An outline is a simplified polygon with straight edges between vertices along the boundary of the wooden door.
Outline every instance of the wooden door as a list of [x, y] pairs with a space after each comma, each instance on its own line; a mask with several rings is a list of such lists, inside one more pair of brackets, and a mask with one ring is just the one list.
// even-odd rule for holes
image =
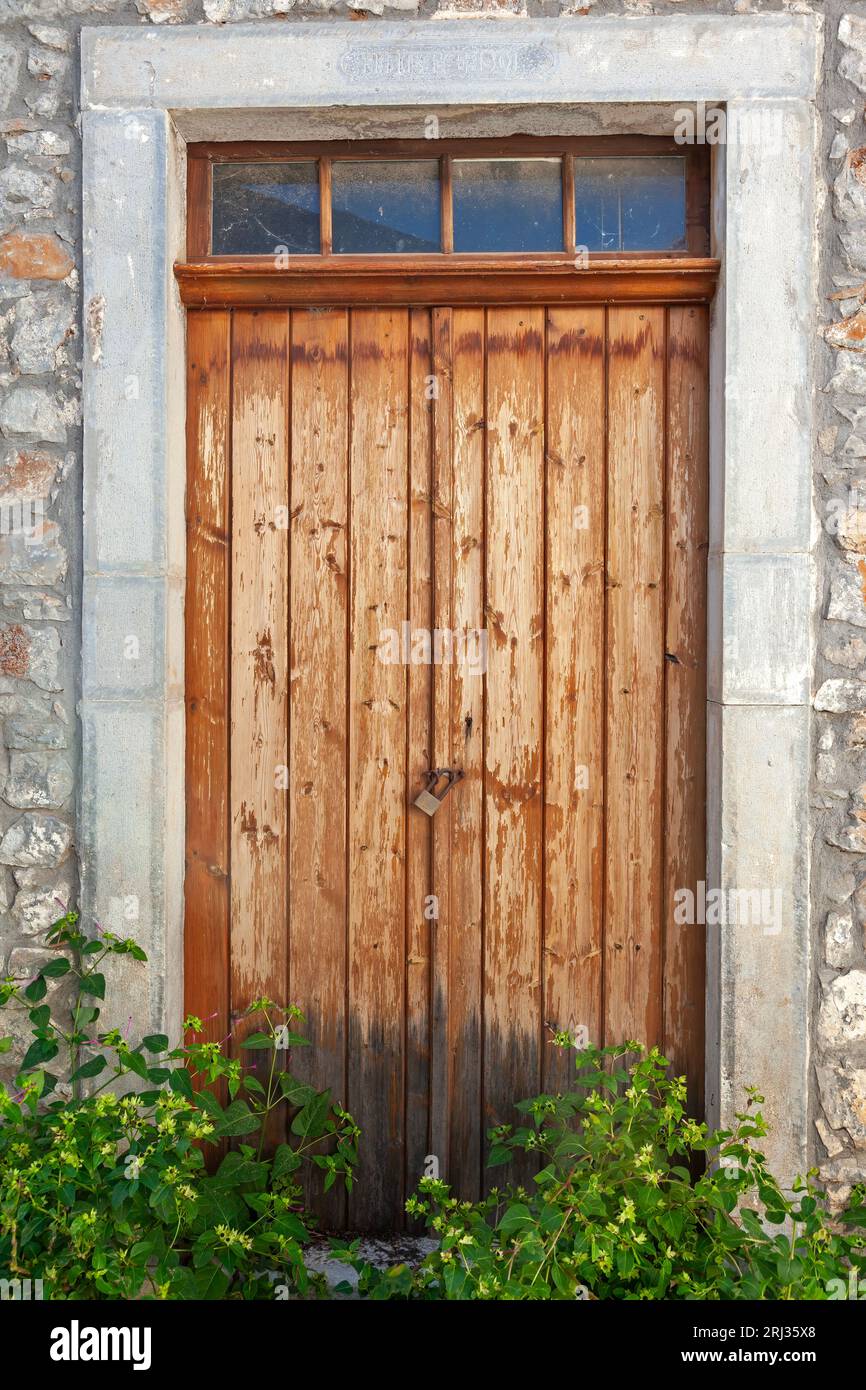
[[[360, 1180], [349, 1203], [331, 1193], [321, 1212], [329, 1225], [394, 1229], [430, 1154], [463, 1198], [482, 1193], [487, 1128], [516, 1118], [512, 1101], [568, 1085], [574, 1058], [551, 1043], [563, 1028], [598, 1042], [658, 1043], [688, 1080], [693, 1112], [703, 1107], [704, 932], [674, 925], [673, 892], [704, 879], [705, 602], [707, 527], [706, 305], [538, 306], [192, 310], [189, 315], [186, 1001], [221, 1038], [258, 995], [300, 1004], [314, 1046], [292, 1057], [292, 1069], [338, 1096], [363, 1128]], [[432, 766], [464, 773], [432, 819], [412, 805]]]

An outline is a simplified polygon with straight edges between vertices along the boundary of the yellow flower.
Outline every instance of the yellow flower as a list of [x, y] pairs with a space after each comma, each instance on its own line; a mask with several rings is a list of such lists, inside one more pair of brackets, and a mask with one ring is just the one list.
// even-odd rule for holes
[[630, 1223], [634, 1221], [635, 1217], [635, 1207], [633, 1201], [627, 1198], [623, 1200], [620, 1213], [617, 1219], [618, 1224]]
[[252, 1249], [253, 1243], [252, 1238], [241, 1232], [224, 1224], [216, 1226], [215, 1230], [217, 1235], [222, 1239], [227, 1248], [237, 1247], [248, 1251]]

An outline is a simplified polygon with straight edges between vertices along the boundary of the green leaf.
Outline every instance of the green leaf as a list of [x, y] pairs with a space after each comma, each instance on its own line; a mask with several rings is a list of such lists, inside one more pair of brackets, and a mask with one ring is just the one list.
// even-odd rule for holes
[[215, 1261], [196, 1271], [188, 1266], [181, 1266], [174, 1272], [171, 1283], [171, 1296], [181, 1301], [220, 1300], [224, 1298], [229, 1288], [230, 1276]]
[[302, 1137], [311, 1138], [319, 1138], [325, 1131], [326, 1122], [329, 1116], [331, 1107], [331, 1091], [329, 1089], [314, 1096], [299, 1112], [293, 1119], [291, 1127], [292, 1132]]
[[157, 1053], [167, 1050], [169, 1043], [168, 1035], [158, 1034], [151, 1034], [142, 1038], [141, 1044], [148, 1052]]
[[241, 1044], [242, 1048], [247, 1049], [273, 1049], [274, 1043], [274, 1039], [271, 1035], [261, 1032], [256, 1032], [248, 1036]]
[[199, 1108], [206, 1112], [209, 1118], [218, 1124], [222, 1123], [225, 1112], [215, 1095], [206, 1088], [197, 1093], [195, 1098]]
[[29, 1019], [34, 1028], [42, 1029], [46, 1027], [50, 1020], [50, 1006], [46, 1005], [42, 1005], [29, 1011]]
[[261, 1122], [259, 1117], [252, 1113], [247, 1103], [240, 1099], [231, 1103], [227, 1108], [217, 1128], [217, 1134], [221, 1137], [233, 1137], [259, 1130]]
[[273, 1221], [273, 1228], [281, 1234], [306, 1243], [310, 1237], [309, 1231], [303, 1222], [298, 1216], [287, 1212], [275, 1217]]
[[58, 978], [67, 974], [71, 968], [70, 962], [66, 956], [61, 956], [56, 959], [49, 962], [41, 968], [40, 973], [44, 978]]
[[51, 1060], [58, 1055], [59, 1047], [53, 1040], [40, 1038], [35, 1040], [27, 1050], [21, 1064], [21, 1069], [26, 1070]]
[[287, 1102], [293, 1107], [305, 1105], [317, 1095], [315, 1088], [297, 1080], [286, 1072], [279, 1074], [280, 1087]]
[[105, 1057], [100, 1054], [92, 1058], [88, 1061], [77, 1068], [70, 1077], [70, 1081], [74, 1081], [95, 1076], [102, 1072], [107, 1064]]
[[524, 1228], [527, 1224], [531, 1224], [533, 1219], [529, 1207], [522, 1203], [512, 1203], [505, 1212], [497, 1228], [502, 1235], [511, 1235]]
[[146, 1062], [140, 1053], [134, 1051], [125, 1053], [118, 1059], [122, 1065], [144, 1080], [149, 1080], [148, 1070]]
[[39, 1097], [43, 1094], [46, 1074], [43, 1070], [36, 1070], [30, 1072], [26, 1077], [22, 1071], [16, 1078], [16, 1084], [21, 1085], [26, 1081], [30, 1094], [30, 1101], [35, 1097]]
[[796, 1283], [802, 1276], [804, 1267], [802, 1261], [796, 1258], [789, 1258], [781, 1256], [777, 1259], [776, 1266], [781, 1283], [787, 1285]]
[[37, 1002], [45, 997], [47, 993], [47, 984], [41, 973], [23, 990], [24, 996], [31, 1002]]
[[104, 949], [103, 943], [98, 940], [91, 940], [84, 945], [81, 949], [81, 954], [87, 956], [99, 953]]
[[301, 1167], [303, 1160], [288, 1144], [283, 1143], [277, 1146], [272, 1162], [272, 1179], [276, 1180], [291, 1174]]
[[105, 994], [105, 978], [103, 974], [99, 973], [94, 973], [84, 977], [81, 982], [80, 987], [80, 994], [95, 997], [104, 1000]]
[[194, 1099], [192, 1079], [186, 1067], [178, 1067], [171, 1071], [169, 1082], [170, 1089], [177, 1094], [181, 1095], [190, 1101]]
[[260, 1161], [247, 1157], [236, 1151], [230, 1151], [225, 1157], [208, 1185], [212, 1189], [227, 1187], [234, 1189], [249, 1183], [259, 1190], [263, 1189], [267, 1182], [269, 1164], [265, 1161]]

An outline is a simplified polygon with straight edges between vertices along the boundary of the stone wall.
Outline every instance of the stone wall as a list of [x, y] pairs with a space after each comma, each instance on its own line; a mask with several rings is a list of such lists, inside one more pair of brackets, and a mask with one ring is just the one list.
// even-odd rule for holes
[[[814, 1002], [815, 1156], [838, 1198], [866, 1165], [866, 483], [866, 5], [798, 0], [581, 0], [560, 5], [556, 0], [391, 0], [0, 0], [0, 134], [7, 154], [0, 170], [0, 505], [13, 521], [0, 527], [0, 959], [11, 974], [29, 974], [44, 956], [43, 931], [76, 892], [75, 819], [78, 734], [75, 706], [79, 676], [81, 531], [80, 442], [80, 154], [77, 124], [78, 32], [82, 24], [300, 24], [328, 13], [357, 18], [374, 36], [376, 16], [435, 19], [445, 13], [491, 14], [501, 24], [564, 13], [590, 25], [597, 14], [748, 13], [787, 10], [824, 15], [826, 46], [821, 105], [825, 198], [818, 235], [824, 332], [818, 360], [819, 431], [814, 444], [819, 589], [816, 595], [815, 748], [813, 823], [813, 914], [818, 995]], [[35, 506], [41, 521], [35, 533], [13, 519]]]
[[852, 1178], [866, 1173], [866, 859], [866, 561], [866, 314], [861, 307], [866, 295], [866, 139], [863, 120], [866, 89], [866, 8], [835, 16], [829, 29], [824, 116], [828, 164], [826, 217], [820, 233], [825, 351], [820, 358], [819, 401], [823, 398], [816, 444], [815, 503], [820, 526], [816, 669], [813, 921], [817, 929], [819, 994], [815, 1035], [817, 1160], [840, 1198], [845, 1195]]

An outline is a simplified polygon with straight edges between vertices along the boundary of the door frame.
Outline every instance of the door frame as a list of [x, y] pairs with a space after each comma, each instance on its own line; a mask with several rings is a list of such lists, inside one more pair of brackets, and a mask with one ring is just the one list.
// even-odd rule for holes
[[[467, 101], [482, 128], [565, 113], [611, 131], [672, 130], [679, 111], [700, 102], [725, 107], [726, 140], [713, 149], [713, 252], [722, 265], [711, 325], [708, 752], [708, 885], [729, 892], [768, 887], [783, 894], [780, 930], [725, 927], [708, 933], [707, 1104], [710, 1123], [729, 1123], [748, 1083], [760, 1085], [772, 1131], [766, 1150], [783, 1180], [808, 1166], [810, 1034], [809, 778], [812, 585], [812, 359], [816, 317], [816, 91], [821, 24], [817, 16], [771, 15], [522, 21], [518, 26], [452, 19], [377, 24], [369, 37], [354, 24], [84, 29], [81, 34], [84, 165], [84, 560], [81, 811], [82, 903], [86, 916], [133, 931], [149, 954], [150, 968], [124, 981], [123, 1014], [177, 1036], [182, 1014], [185, 477], [184, 314], [171, 268], [185, 245], [186, 143], [203, 140], [331, 137], [347, 129], [347, 110], [384, 133], [407, 118], [466, 119]], [[139, 636], [139, 660], [123, 659], [129, 632]]]

